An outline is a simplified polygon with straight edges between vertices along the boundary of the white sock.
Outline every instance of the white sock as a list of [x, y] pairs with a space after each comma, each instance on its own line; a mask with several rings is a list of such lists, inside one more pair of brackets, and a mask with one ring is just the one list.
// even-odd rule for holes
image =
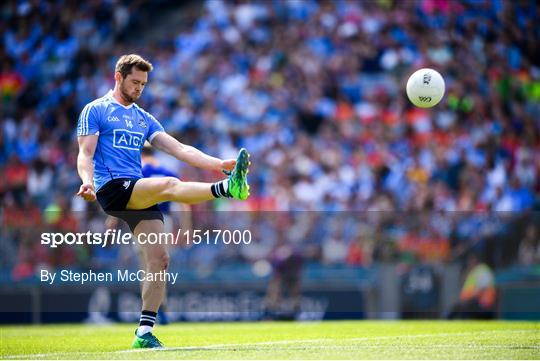
[[142, 336], [147, 333], [152, 332], [153, 328], [152, 326], [148, 326], [144, 325], [146, 326], [139, 326], [137, 330], [137, 334], [138, 336]]

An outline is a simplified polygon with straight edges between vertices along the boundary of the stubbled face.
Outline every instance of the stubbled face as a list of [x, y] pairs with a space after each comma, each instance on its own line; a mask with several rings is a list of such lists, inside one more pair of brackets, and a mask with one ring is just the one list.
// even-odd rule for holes
[[133, 103], [141, 96], [148, 79], [148, 73], [137, 69], [138, 68], [133, 68], [130, 74], [128, 74], [124, 80], [118, 72], [119, 89], [123, 98], [126, 102]]

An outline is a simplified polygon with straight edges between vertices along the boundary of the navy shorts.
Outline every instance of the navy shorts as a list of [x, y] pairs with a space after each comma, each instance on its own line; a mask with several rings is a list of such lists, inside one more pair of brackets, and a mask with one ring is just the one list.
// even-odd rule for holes
[[127, 210], [126, 207], [129, 201], [135, 184], [140, 178], [118, 178], [108, 182], [97, 191], [96, 196], [98, 201], [105, 212], [110, 215], [121, 219], [125, 221], [133, 232], [138, 223], [143, 220], [151, 220], [155, 219], [164, 220], [163, 215], [156, 204], [148, 208], [139, 210]]

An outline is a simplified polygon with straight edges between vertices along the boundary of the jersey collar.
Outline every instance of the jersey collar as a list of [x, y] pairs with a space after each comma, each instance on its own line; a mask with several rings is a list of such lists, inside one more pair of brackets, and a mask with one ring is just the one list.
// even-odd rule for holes
[[121, 106], [126, 109], [130, 109], [136, 104], [134, 103], [133, 103], [128, 106], [126, 106], [122, 104], [115, 99], [113, 95], [113, 90], [111, 89], [106, 95], [111, 101]]

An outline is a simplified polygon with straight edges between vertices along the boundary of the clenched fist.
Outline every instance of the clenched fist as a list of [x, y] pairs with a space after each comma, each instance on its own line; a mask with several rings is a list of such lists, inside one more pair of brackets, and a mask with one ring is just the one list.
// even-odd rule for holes
[[76, 195], [81, 197], [86, 201], [92, 202], [96, 200], [96, 197], [94, 185], [87, 183], [81, 185], [79, 191]]

